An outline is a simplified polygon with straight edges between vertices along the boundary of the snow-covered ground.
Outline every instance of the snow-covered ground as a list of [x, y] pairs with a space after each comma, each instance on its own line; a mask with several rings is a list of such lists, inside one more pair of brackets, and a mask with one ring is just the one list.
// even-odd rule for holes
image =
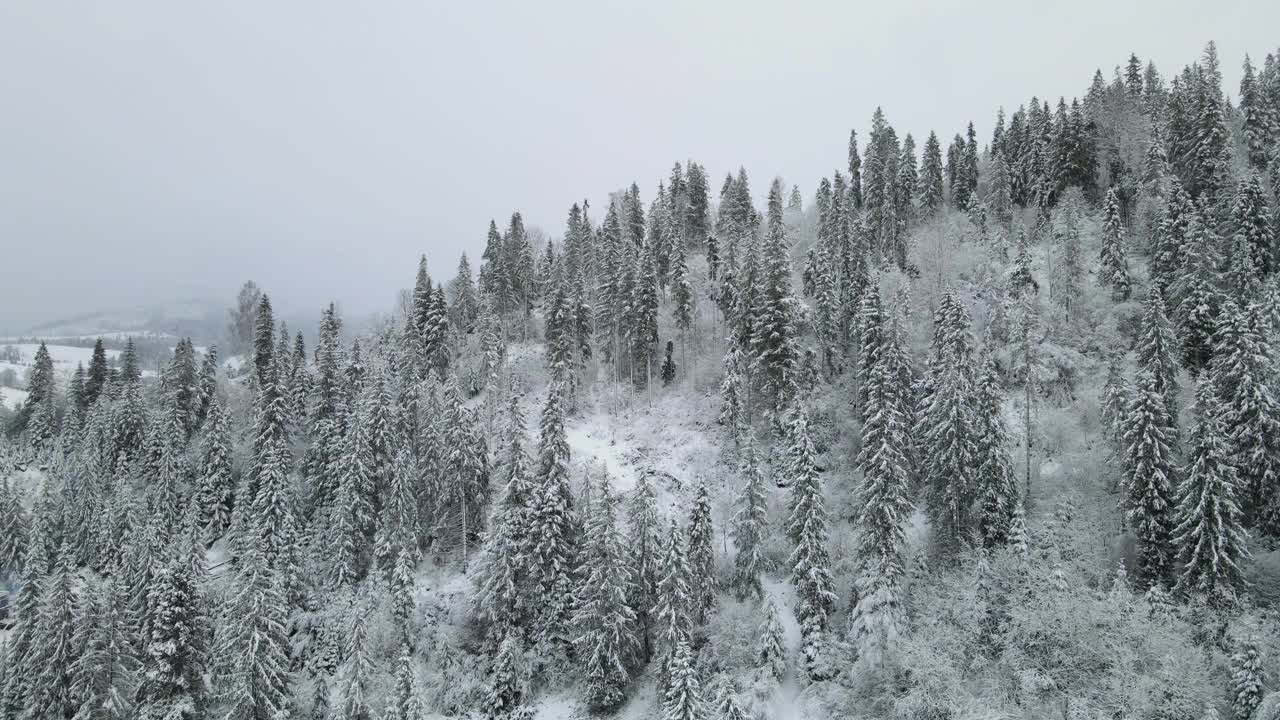
[[14, 409], [21, 403], [25, 401], [28, 395], [28, 391], [20, 389], [0, 386], [0, 405], [10, 409]]
[[[92, 359], [93, 348], [63, 345], [46, 345], [53, 363], [55, 375], [61, 380], [68, 378], [73, 374], [77, 365], [82, 364], [87, 367]], [[13, 369], [21, 382], [25, 379], [26, 372], [34, 363], [35, 355], [39, 348], [39, 344], [33, 343], [5, 344], [0, 342], [0, 346], [17, 348], [19, 356], [19, 362], [0, 362], [0, 372], [6, 369]], [[116, 359], [120, 355], [118, 350], [106, 350], [108, 360]]]

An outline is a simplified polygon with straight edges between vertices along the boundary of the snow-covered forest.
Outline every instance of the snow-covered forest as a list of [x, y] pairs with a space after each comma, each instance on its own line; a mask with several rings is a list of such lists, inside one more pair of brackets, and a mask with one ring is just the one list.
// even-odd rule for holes
[[547, 718], [611, 716], [632, 720], [1092, 718], [1170, 720], [1280, 718], [1280, 51], [1245, 67], [1239, 88], [1224, 88], [1213, 43], [1176, 73], [1132, 56], [1070, 98], [1031, 98], [1011, 113], [993, 107], [994, 133], [979, 139], [973, 125], [899, 137], [886, 107], [852, 133], [832, 175], [799, 183], [681, 159], [665, 177], [627, 183], [601, 208], [568, 197], [564, 233], [542, 241], [516, 211], [505, 221], [478, 219], [472, 257], [406, 259], [404, 299], [368, 332], [350, 333], [335, 304], [320, 310], [314, 334], [275, 322], [271, 293], [249, 282], [231, 307], [228, 337], [177, 339], [159, 372], [143, 365], [134, 342], [110, 337], [59, 371], [46, 344], [35, 347], [0, 440], [0, 720]]

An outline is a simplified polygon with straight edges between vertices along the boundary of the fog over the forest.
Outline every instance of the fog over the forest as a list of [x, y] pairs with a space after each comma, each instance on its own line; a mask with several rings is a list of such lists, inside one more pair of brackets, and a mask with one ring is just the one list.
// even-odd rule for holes
[[694, 157], [711, 172], [713, 192], [726, 170], [745, 164], [759, 196], [776, 173], [801, 186], [807, 201], [818, 178], [842, 165], [850, 126], [863, 130], [879, 104], [896, 128], [921, 140], [934, 128], [945, 142], [971, 119], [986, 139], [997, 105], [1011, 111], [1028, 98], [1081, 95], [1099, 58], [1120, 65], [1132, 50], [1170, 78], [1210, 40], [1218, 40], [1226, 88], [1234, 98], [1246, 51], [1259, 63], [1280, 24], [1280, 4], [1246, 0], [1157, 2], [989, 3], [978, 12], [965, 3], [740, 3], [334, 3], [10, 2], [0, 5], [0, 331], [15, 331], [35, 321], [92, 309], [208, 298], [229, 304], [240, 282], [252, 277], [286, 308], [316, 308], [333, 297], [352, 312], [389, 308], [398, 289], [412, 283], [416, 256], [425, 251], [437, 278], [451, 277], [463, 249], [477, 262], [488, 221], [521, 209], [528, 223], [558, 234], [569, 204], [587, 194], [600, 221], [605, 189], [638, 181], [646, 203], [674, 161]]

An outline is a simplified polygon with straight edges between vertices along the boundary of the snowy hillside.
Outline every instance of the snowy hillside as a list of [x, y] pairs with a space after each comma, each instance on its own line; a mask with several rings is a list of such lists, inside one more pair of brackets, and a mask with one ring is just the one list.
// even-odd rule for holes
[[637, 181], [599, 207], [572, 203], [561, 235], [546, 237], [515, 212], [443, 277], [422, 255], [396, 308], [355, 332], [334, 303], [321, 310], [313, 337], [278, 321], [277, 298], [248, 281], [229, 312], [234, 351], [221, 358], [185, 337], [152, 336], [121, 351], [59, 344], [0, 343], [12, 387], [0, 387], [0, 718], [337, 719], [956, 720], [1059, 718], [1066, 720], [1274, 720], [1280, 631], [1280, 123], [1280, 61], [1273, 57], [1229, 100], [1214, 45], [1168, 83], [1134, 55], [1110, 84], [1099, 71], [1080, 100], [1032, 101], [1005, 116], [981, 144], [972, 122], [948, 142], [898, 134], [881, 108], [833, 159], [841, 170], [804, 188], [739, 168], [719, 180], [696, 161], [678, 161], [647, 200]]

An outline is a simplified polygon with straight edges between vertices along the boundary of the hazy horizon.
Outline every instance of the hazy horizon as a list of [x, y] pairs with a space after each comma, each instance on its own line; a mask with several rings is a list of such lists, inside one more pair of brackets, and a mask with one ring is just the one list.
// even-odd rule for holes
[[1210, 17], [1190, 3], [1085, 3], [1052, 8], [1009, 2], [976, 10], [934, 2], [856, 9], [842, 4], [789, 6], [660, 3], [621, 8], [584, 3], [508, 7], [382, 3], [369, 7], [308, 3], [204, 7], [148, 1], [105, 4], [9, 3], [0, 8], [0, 92], [7, 106], [0, 118], [0, 331], [16, 331], [34, 322], [99, 309], [157, 305], [194, 298], [230, 306], [241, 282], [252, 278], [283, 306], [297, 311], [337, 299], [353, 314], [391, 308], [425, 252], [435, 279], [452, 277], [463, 250], [476, 268], [490, 218], [504, 225], [512, 211], [557, 236], [570, 203], [589, 198], [598, 223], [606, 193], [636, 181], [647, 204], [674, 162], [694, 158], [710, 171], [714, 191], [727, 171], [746, 166], [758, 197], [775, 174], [801, 187], [807, 203], [819, 178], [845, 166], [848, 131], [856, 127], [863, 144], [873, 109], [881, 105], [900, 134], [913, 133], [919, 146], [931, 128], [945, 141], [973, 120], [985, 145], [998, 106], [1011, 111], [1028, 98], [1082, 95], [1096, 67], [1106, 76], [1132, 52], [1155, 61], [1166, 81], [1217, 39], [1226, 89], [1234, 98], [1246, 52], [1260, 65], [1280, 16], [1280, 7], [1246, 2], [1219, 2]]

